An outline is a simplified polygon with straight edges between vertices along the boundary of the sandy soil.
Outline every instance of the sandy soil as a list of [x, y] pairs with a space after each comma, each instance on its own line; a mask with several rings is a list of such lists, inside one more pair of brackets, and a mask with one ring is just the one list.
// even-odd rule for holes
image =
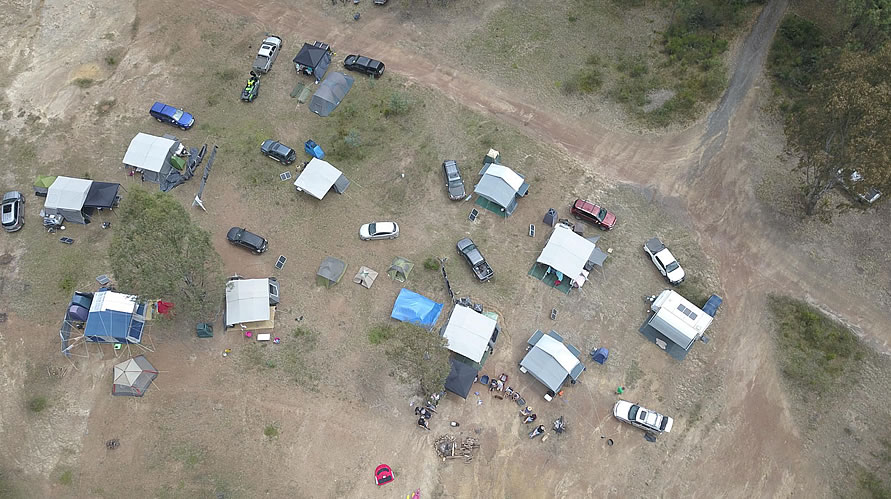
[[[0, 398], [0, 436], [19, 451], [0, 457], [0, 475], [24, 497], [107, 497], [125, 492], [154, 497], [384, 497], [418, 488], [431, 497], [827, 496], [826, 445], [813, 457], [776, 369], [764, 302], [769, 291], [803, 297], [850, 324], [880, 352], [890, 352], [887, 278], [891, 262], [870, 258], [864, 240], [880, 249], [885, 236], [857, 230], [840, 220], [830, 228], [794, 225], [757, 200], [756, 189], [772, 175], [783, 146], [781, 126], [761, 115], [767, 97], [760, 74], [767, 47], [787, 2], [770, 2], [740, 49], [731, 85], [716, 111], [702, 122], [680, 132], [656, 136], [615, 131], [589, 119], [541, 107], [535, 99], [453, 68], [438, 47], [409, 50], [424, 34], [410, 28], [397, 9], [364, 9], [361, 24], [354, 24], [347, 9], [320, 2], [267, 4], [261, 11], [240, 2], [205, 0], [183, 14], [207, 17], [200, 32], [186, 29], [171, 42], [171, 28], [159, 21], [176, 4], [103, 2], [87, 4], [52, 2], [17, 7], [10, 29], [5, 101], [15, 116], [4, 124], [6, 141], [41, 132], [49, 145], [36, 154], [40, 160], [92, 159], [74, 143], [78, 140], [123, 141], [143, 125], [145, 94], [164, 87], [167, 99], [196, 97], [174, 84], [182, 61], [198, 61], [208, 45], [235, 52], [265, 31], [286, 33], [287, 55], [299, 39], [324, 39], [343, 52], [355, 47], [384, 61], [395, 76], [431, 93], [431, 115], [454, 116], [452, 107], [463, 106], [517, 134], [515, 152], [525, 166], [560, 163], [540, 174], [535, 190], [507, 222], [485, 216], [477, 225], [436, 224], [426, 211], [406, 208], [444, 203], [437, 171], [408, 176], [415, 193], [398, 211], [405, 233], [396, 241], [356, 246], [352, 226], [374, 213], [394, 214], [373, 196], [354, 195], [338, 207], [350, 222], [340, 234], [328, 210], [283, 188], [268, 195], [268, 202], [294, 210], [276, 224], [256, 191], [240, 186], [236, 165], [222, 161], [208, 188], [209, 215], [198, 220], [212, 232], [228, 273], [268, 276], [279, 253], [287, 255], [277, 333], [297, 346], [294, 355], [300, 374], [253, 360], [266, 354], [232, 333], [201, 341], [169, 324], [153, 324], [151, 361], [163, 371], [148, 397], [127, 401], [108, 396], [113, 351], [96, 348], [73, 366], [57, 353], [57, 324], [52, 313], [11, 313], [0, 325]], [[365, 340], [367, 325], [383, 321], [400, 286], [383, 276], [368, 291], [347, 281], [361, 263], [383, 271], [395, 253], [412, 257], [417, 264], [410, 288], [443, 300], [442, 284], [419, 264], [429, 254], [452, 254], [449, 244], [467, 232], [481, 245], [499, 274], [495, 282], [480, 286], [456, 258], [448, 267], [455, 286], [501, 313], [506, 333], [484, 371], [505, 373], [547, 421], [565, 414], [571, 432], [543, 443], [529, 441], [512, 405], [487, 396], [445, 399], [429, 434], [413, 427], [411, 388], [393, 381], [382, 354]], [[708, 345], [698, 345], [683, 364], [673, 362], [633, 332], [644, 317], [642, 297], [664, 286], [635, 246], [653, 234], [677, 234], [679, 254], [689, 254], [726, 299]], [[616, 251], [602, 279], [567, 297], [524, 275], [544, 239], [525, 237], [525, 227], [553, 205], [561, 209], [575, 196], [596, 196], [616, 210], [623, 224], [603, 240]], [[514, 368], [533, 329], [555, 327], [583, 351], [604, 344], [612, 349], [607, 366], [590, 366], [581, 383], [550, 405], [541, 400], [542, 388]], [[653, 445], [608, 415], [618, 385], [629, 386], [628, 396], [676, 417], [676, 429]], [[469, 465], [438, 462], [431, 443], [452, 418], [482, 441], [481, 455]], [[10, 311], [24, 281], [25, 239], [2, 238], [0, 253], [15, 256], [1, 267], [0, 307]], [[226, 245], [221, 234], [231, 225], [261, 227], [275, 247], [257, 259]], [[351, 263], [343, 282], [329, 290], [311, 285], [317, 264], [330, 253]], [[378, 186], [411, 166], [390, 160], [373, 173], [357, 172], [360, 187]], [[267, 86], [284, 95], [294, 80], [287, 59], [279, 59]], [[376, 490], [369, 477], [380, 461], [394, 466], [397, 484]], [[463, 220], [470, 207], [455, 203], [435, 210], [439, 220]], [[110, 96], [116, 100], [114, 118], [96, 119], [89, 110]], [[115, 158], [98, 158], [89, 168], [122, 178]], [[107, 479], [110, 466], [145, 470], [125, 482]], [[873, 266], [857, 273], [844, 257], [859, 249]], [[46, 393], [51, 405], [37, 415], [27, 410], [33, 393]], [[318, 334], [318, 345], [288, 336], [297, 324]], [[3, 173], [2, 181], [24, 185], [35, 172]], [[86, 91], [67, 83], [81, 77], [95, 81]], [[282, 135], [306, 125], [280, 123], [274, 130]], [[172, 192], [188, 205], [193, 185]], [[60, 167], [58, 173], [83, 174], [79, 164]], [[103, 442], [120, 437], [121, 448], [109, 452]], [[276, 439], [262, 435], [267, 424], [280, 429]], [[121, 60], [113, 68], [104, 60], [113, 50]], [[66, 470], [74, 471], [73, 484], [59, 483]], [[870, 222], [877, 228], [888, 215], [887, 208]], [[561, 310], [556, 324], [547, 319], [551, 307]], [[73, 232], [88, 239], [95, 226]], [[236, 350], [231, 358], [220, 357], [224, 347]], [[294, 106], [285, 97], [275, 107]], [[436, 138], [443, 149], [455, 143]]]

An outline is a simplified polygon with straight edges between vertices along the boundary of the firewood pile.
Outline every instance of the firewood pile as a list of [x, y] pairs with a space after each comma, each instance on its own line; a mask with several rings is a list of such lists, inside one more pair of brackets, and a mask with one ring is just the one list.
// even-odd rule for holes
[[474, 452], [480, 448], [479, 442], [476, 438], [470, 437], [465, 437], [459, 441], [457, 437], [450, 434], [439, 436], [434, 442], [434, 447], [437, 453], [444, 461], [452, 459], [464, 459], [465, 464], [471, 462], [474, 456]]

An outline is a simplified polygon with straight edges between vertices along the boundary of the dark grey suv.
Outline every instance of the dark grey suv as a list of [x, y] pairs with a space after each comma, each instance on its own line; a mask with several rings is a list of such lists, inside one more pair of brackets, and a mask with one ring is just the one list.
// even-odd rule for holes
[[2, 227], [8, 232], [15, 232], [22, 228], [24, 224], [24, 210], [25, 198], [19, 191], [11, 191], [3, 195], [2, 202]]
[[270, 139], [265, 141], [261, 145], [261, 152], [265, 155], [286, 165], [293, 163], [297, 158], [297, 154], [295, 150], [277, 141], [276, 141]]
[[463, 199], [466, 194], [465, 187], [458, 168], [456, 161], [452, 160], [446, 160], [442, 164], [448, 192], [451, 200], [458, 200]]

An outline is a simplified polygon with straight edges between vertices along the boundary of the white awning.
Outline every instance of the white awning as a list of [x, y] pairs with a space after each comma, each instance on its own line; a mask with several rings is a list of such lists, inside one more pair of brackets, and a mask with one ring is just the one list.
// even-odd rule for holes
[[549, 266], [563, 274], [581, 287], [587, 279], [588, 272], [584, 269], [595, 247], [594, 243], [572, 231], [569, 227], [558, 223], [536, 262]]
[[303, 171], [294, 182], [294, 184], [298, 190], [304, 191], [321, 200], [342, 175], [342, 172], [327, 162], [316, 158], [312, 158]]
[[138, 133], [132, 140], [124, 156], [123, 163], [128, 166], [154, 172], [160, 172], [170, 153], [170, 150], [175, 143], [174, 140], [142, 133]]
[[91, 180], [81, 179], [59, 176], [48, 189], [47, 195], [44, 206], [49, 209], [58, 210], [70, 210], [79, 211], [82, 209], [92, 184]]
[[495, 329], [496, 321], [467, 307], [461, 306], [456, 306], [450, 317], [443, 333], [443, 337], [448, 340], [448, 349], [465, 357], [475, 362], [480, 362], [487, 348]]
[[268, 279], [242, 279], [229, 281], [226, 285], [226, 325], [231, 326], [244, 323], [270, 320], [269, 287]]

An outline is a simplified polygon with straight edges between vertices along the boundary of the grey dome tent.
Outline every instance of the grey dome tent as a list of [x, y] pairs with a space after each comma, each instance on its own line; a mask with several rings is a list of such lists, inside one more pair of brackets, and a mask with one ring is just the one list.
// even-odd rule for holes
[[142, 397], [148, 388], [159, 373], [145, 357], [141, 355], [118, 364], [114, 366], [114, 374], [112, 391], [112, 395], [119, 396], [127, 396]]
[[344, 261], [331, 257], [326, 257], [321, 264], [317, 273], [317, 283], [326, 287], [330, 287], [340, 281], [346, 270], [346, 264]]
[[350, 90], [354, 82], [353, 78], [342, 73], [334, 72], [327, 77], [320, 85], [318, 89], [313, 96], [309, 103], [310, 110], [323, 117], [326, 117], [332, 113]]

